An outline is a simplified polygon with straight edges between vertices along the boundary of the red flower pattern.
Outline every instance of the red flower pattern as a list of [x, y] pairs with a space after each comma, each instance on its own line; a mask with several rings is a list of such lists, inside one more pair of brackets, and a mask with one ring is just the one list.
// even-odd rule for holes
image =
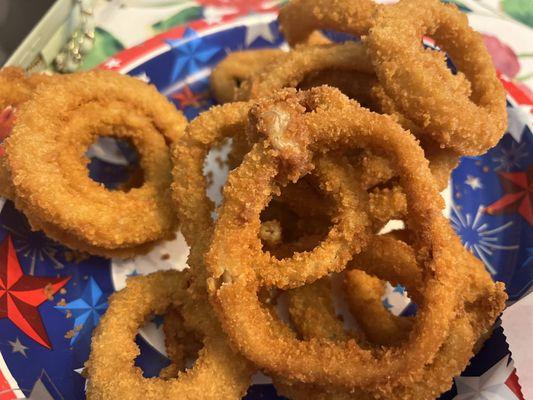
[[510, 78], [514, 78], [520, 70], [520, 64], [518, 58], [512, 49], [507, 45], [494, 36], [485, 34], [482, 34], [483, 40], [487, 49], [493, 60], [496, 69], [508, 76]]

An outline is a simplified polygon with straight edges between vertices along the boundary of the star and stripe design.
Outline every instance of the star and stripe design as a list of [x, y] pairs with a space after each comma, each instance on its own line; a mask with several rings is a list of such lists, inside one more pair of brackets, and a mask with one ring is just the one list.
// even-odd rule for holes
[[499, 361], [480, 375], [478, 376], [461, 376], [454, 378], [457, 394], [452, 400], [525, 400], [521, 393], [515, 368], [508, 354]]
[[41, 304], [48, 300], [69, 281], [70, 277], [40, 277], [24, 274], [20, 264], [10, 235], [7, 236], [0, 246], [0, 319], [7, 318], [25, 334], [40, 345], [51, 350], [52, 346], [38, 309]]
[[522, 216], [530, 225], [533, 225], [533, 164], [526, 171], [514, 172], [499, 172], [498, 175], [504, 191], [504, 195], [486, 208], [487, 214], [496, 215], [503, 213], [516, 212]]
[[[11, 361], [8, 369], [6, 360], [33, 360], [35, 349], [56, 350], [47, 334], [49, 315], [40, 315], [39, 308], [55, 295], [54, 304], [50, 308], [62, 318], [61, 336], [64, 343], [63, 351], [72, 351], [74, 361], [66, 374], [71, 373], [70, 379], [83, 390], [85, 382], [80, 374], [84, 359], [75, 357], [77, 348], [86, 347], [92, 331], [107, 308], [108, 293], [95, 272], [81, 272], [72, 278], [55, 276], [36, 276], [25, 273], [21, 265], [14, 262], [17, 257], [17, 251], [8, 233], [0, 246], [0, 296], [17, 300], [18, 312], [10, 307], [11, 313], [0, 317], [14, 326], [15, 331], [0, 349], [0, 400], [23, 397], [31, 394], [44, 396], [53, 392], [50, 383], [57, 379], [51, 370], [48, 375], [39, 375], [23, 394], [18, 388], [16, 377], [24, 373], [19, 364]], [[162, 70], [168, 75], [166, 79], [180, 85], [167, 93], [179, 108], [190, 110], [202, 108], [210, 101], [205, 91], [189, 77], [200, 72], [208, 75], [210, 67], [229, 50], [279, 45], [279, 33], [271, 23], [251, 24], [241, 29], [237, 48], [229, 43], [222, 44], [207, 37], [226, 30], [230, 20], [224, 10], [224, 0], [213, 0], [222, 16], [215, 21], [201, 20], [170, 30], [140, 46], [117, 55], [107, 61], [102, 68], [131, 73], [139, 79], [156, 84]], [[517, 216], [530, 224], [531, 206], [531, 182], [529, 170], [520, 169], [530, 153], [523, 143], [528, 127], [519, 119], [531, 109], [527, 99], [514, 89], [511, 81], [504, 83], [513, 96], [514, 102], [511, 113], [509, 133], [517, 143], [507, 153], [501, 155], [500, 163], [519, 161], [517, 165], [508, 164], [495, 172], [493, 168], [484, 174], [470, 172], [458, 184], [468, 188], [470, 194], [480, 196], [495, 185], [486, 177], [490, 174], [496, 175], [502, 192], [500, 197], [479, 208], [481, 214], [476, 221], [476, 208], [472, 211], [457, 209], [456, 220], [464, 219], [462, 228], [474, 230], [486, 225], [479, 233], [493, 231], [498, 240], [508, 235], [507, 231], [517, 225], [496, 224], [495, 219]], [[492, 361], [474, 375], [457, 377], [453, 395], [456, 400], [487, 399], [523, 400], [520, 394], [517, 375], [507, 354], [497, 362]], [[518, 242], [495, 242], [489, 233], [479, 237], [489, 237], [488, 243], [480, 243], [490, 251], [515, 252]], [[140, 59], [155, 58], [164, 51], [174, 58], [161, 70], [148, 68], [146, 63], [139, 63]], [[11, 124], [14, 114], [9, 110], [0, 115], [0, 132]], [[62, 295], [59, 303], [56, 296], [60, 290], [75, 283], [78, 289]], [[399, 286], [391, 289], [391, 296], [406, 298], [405, 288]], [[505, 250], [486, 247], [486, 244], [513, 247]], [[531, 265], [532, 250], [521, 265]], [[393, 309], [394, 305], [385, 297], [384, 305]], [[239, 15], [248, 14], [245, 3]], [[248, 24], [246, 17], [235, 27]], [[489, 261], [496, 271], [500, 266]], [[160, 324], [160, 318], [155, 318], [154, 325]], [[30, 286], [31, 290], [19, 290]], [[39, 292], [46, 293], [45, 299]], [[21, 321], [18, 314], [25, 316]], [[67, 338], [62, 336], [71, 331]], [[32, 321], [26, 325], [23, 320]], [[65, 263], [64, 268], [69, 268], [69, 264]], [[478, 201], [476, 207], [482, 206]]]

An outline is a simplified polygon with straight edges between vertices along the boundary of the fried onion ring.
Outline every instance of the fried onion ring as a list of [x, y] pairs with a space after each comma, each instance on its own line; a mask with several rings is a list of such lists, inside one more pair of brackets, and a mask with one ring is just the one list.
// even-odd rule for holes
[[210, 85], [213, 95], [218, 102], [222, 104], [236, 100], [236, 95], [243, 81], [247, 80], [251, 75], [262, 69], [269, 63], [286, 54], [284, 51], [277, 49], [262, 49], [258, 50], [254, 50], [234, 52], [231, 53], [213, 69], [210, 78]]
[[[196, 119], [189, 127], [184, 141], [175, 147], [173, 157], [175, 161], [173, 190], [175, 202], [178, 206], [178, 214], [182, 223], [182, 230], [186, 240], [206, 242], [210, 234], [212, 204], [207, 198], [205, 192], [206, 183], [202, 173], [203, 160], [213, 144], [232, 134], [241, 131], [246, 124], [249, 107], [243, 103], [232, 103], [223, 106], [213, 108]], [[321, 187], [327, 192], [331, 192], [339, 205], [338, 223], [332, 229], [320, 249], [312, 255], [303, 253], [293, 259], [277, 260], [267, 254], [257, 261], [258, 266], [263, 263], [269, 265], [261, 269], [262, 273], [281, 286], [293, 280], [293, 276], [302, 275], [302, 269], [299, 265], [302, 261], [306, 262], [308, 271], [315, 274], [317, 269], [335, 267], [322, 262], [328, 254], [337, 254], [337, 259], [334, 265], [341, 266], [348, 260], [340, 254], [350, 254], [357, 245], [357, 233], [365, 230], [366, 215], [359, 211], [357, 204], [358, 195], [354, 194], [352, 188], [353, 177], [343, 168], [339, 168], [336, 162], [325, 157], [317, 161], [316, 175], [321, 183], [329, 182]], [[272, 162], [262, 172], [263, 179], [270, 179], [270, 174], [274, 174], [277, 168]], [[250, 181], [258, 178], [250, 176], [247, 184], [251, 191], [255, 185]], [[261, 249], [260, 237], [256, 234], [257, 244]], [[231, 183], [226, 186], [225, 191], [232, 190]], [[262, 197], [266, 202], [269, 198], [263, 193]], [[242, 214], [240, 218], [245, 219], [249, 216]], [[274, 100], [281, 103], [283, 97]], [[201, 256], [204, 252], [199, 250], [197, 255]], [[357, 223], [351, 221], [362, 221]]]
[[287, 41], [291, 46], [308, 41], [309, 36], [316, 30], [326, 29], [330, 29], [347, 33], [359, 36], [365, 35], [372, 25], [372, 19], [373, 15], [379, 6], [373, 0], [292, 0], [285, 5], [280, 11], [278, 20], [280, 24], [280, 28]]
[[[427, 1], [422, 8], [418, 0], [403, 0], [396, 4], [379, 8], [374, 24], [365, 40], [377, 75], [387, 94], [391, 97], [402, 112], [442, 145], [453, 149], [463, 155], [478, 155], [495, 146], [505, 131], [507, 120], [504, 90], [497, 76], [491, 59], [479, 34], [469, 27], [466, 15], [460, 12], [455, 5], [442, 3], [436, 0]], [[457, 92], [457, 77], [452, 75], [441, 58], [434, 58], [434, 51], [422, 47], [421, 39], [424, 34], [430, 35], [448, 53], [460, 72], [471, 82], [472, 94], [468, 96]]]
[[[42, 229], [48, 236], [73, 248], [102, 256], [127, 257], [147, 250], [158, 240], [172, 237], [177, 224], [170, 197], [171, 167], [169, 144], [176, 141], [183, 133], [187, 121], [156, 89], [136, 79], [109, 72], [97, 71], [70, 75], [38, 87], [32, 99], [25, 103], [18, 114], [18, 121], [5, 144], [6, 153], [5, 162], [15, 189], [15, 204], [26, 216], [34, 229]], [[127, 192], [109, 190], [89, 178], [86, 166], [88, 160], [85, 155], [86, 150], [100, 134], [128, 139], [135, 144], [141, 156], [140, 163], [144, 171], [144, 184]], [[59, 188], [50, 195], [49, 185]]]
[[[459, 259], [457, 265], [469, 280], [477, 282], [477, 286], [468, 288], [464, 295], [465, 306], [463, 312], [459, 313], [450, 330], [450, 334], [430, 365], [426, 366], [421, 380], [404, 387], [400, 387], [392, 394], [387, 394], [387, 399], [396, 400], [428, 400], [433, 399], [450, 388], [453, 376], [459, 374], [466, 364], [474, 351], [479, 348], [485, 339], [490, 335], [492, 323], [504, 306], [506, 296], [501, 283], [494, 283], [479, 260], [472, 258], [470, 253], [459, 251], [466, 256]], [[389, 235], [376, 236], [370, 248], [356, 257], [358, 267], [369, 268], [383, 279], [402, 283], [407, 282], [412, 285], [420, 284], [421, 275], [416, 266], [415, 256], [410, 247]], [[357, 288], [365, 291], [362, 293], [348, 289], [346, 294], [356, 307], [354, 314], [368, 338], [382, 339], [389, 341], [383, 334], [387, 332], [399, 341], [406, 338], [413, 319], [398, 318], [385, 311], [376, 292], [368, 292], [368, 280], [365, 285]], [[342, 392], [325, 392], [311, 385], [283, 383], [277, 386], [281, 393], [295, 399], [304, 399], [313, 393], [313, 397], [322, 400], [340, 400], [356, 398], [364, 400], [377, 398], [372, 391], [358, 390], [352, 393]], [[322, 328], [307, 320], [304, 326], [309, 337], [322, 337], [329, 332]], [[346, 273], [347, 280], [355, 276], [377, 279], [358, 270], [352, 270]], [[389, 319], [392, 324], [403, 330], [388, 330], [388, 324], [382, 319]], [[365, 298], [376, 305], [374, 314], [368, 309], [369, 305]], [[410, 286], [415, 297], [421, 296], [414, 286]], [[321, 316], [315, 321], [320, 322], [328, 318]], [[293, 321], [299, 329], [299, 320]], [[320, 312], [328, 312], [323, 307]], [[396, 255], [396, 261], [391, 255]], [[387, 249], [386, 254], [381, 251]]]
[[[56, 77], [42, 74], [27, 75], [22, 68], [12, 67], [0, 68], [0, 115], [4, 112], [10, 113], [9, 118], [15, 121], [17, 116], [17, 109], [23, 104], [30, 99], [36, 87], [42, 83], [48, 82]], [[3, 158], [0, 158], [0, 195], [9, 199], [13, 199], [15, 195], [8, 171], [4, 165]], [[2, 140], [11, 132], [0, 132], [0, 140]]]
[[201, 341], [194, 332], [186, 329], [184, 320], [179, 309], [175, 308], [169, 308], [164, 315], [163, 330], [165, 338], [165, 344], [167, 355], [172, 363], [160, 371], [159, 378], [169, 378], [176, 377], [178, 373], [186, 368], [186, 362], [191, 358], [197, 355], [202, 346]]
[[385, 346], [396, 345], [407, 338], [412, 326], [412, 317], [398, 317], [389, 312], [383, 305], [381, 298], [383, 294], [385, 286], [385, 282], [360, 270], [355, 269], [345, 273], [345, 294], [350, 310], [359, 324], [369, 342]]
[[[268, 67], [250, 75], [249, 79], [242, 83], [237, 95], [241, 100], [269, 96], [273, 91], [287, 87], [307, 88], [323, 83], [336, 87], [365, 106], [380, 113], [392, 115], [405, 129], [409, 129], [414, 135], [422, 141], [426, 156], [429, 160], [431, 169], [437, 179], [439, 189], [443, 190], [447, 187], [450, 174], [457, 164], [459, 159], [458, 154], [453, 149], [442, 148], [427, 135], [415, 124], [399, 112], [392, 100], [376, 80], [373, 68], [370, 68], [370, 60], [363, 45], [359, 43], [348, 42], [343, 44], [333, 44], [325, 46], [302, 46], [288, 53], [282, 58], [272, 63]], [[465, 95], [470, 93], [470, 84], [459, 75], [455, 80], [457, 90]], [[441, 62], [443, 57], [441, 53], [432, 51], [431, 57]]]
[[[110, 298], [109, 307], [95, 330], [91, 345], [91, 353], [86, 365], [88, 373], [87, 399], [137, 399], [141, 393], [144, 399], [184, 398], [189, 399], [221, 399], [234, 400], [244, 395], [250, 382], [250, 367], [247, 361], [232, 351], [219, 327], [210, 316], [211, 309], [204, 296], [194, 296], [192, 301], [189, 286], [190, 275], [184, 271], [160, 271], [149, 275], [130, 278], [125, 289], [115, 293]], [[137, 331], [148, 319], [152, 314], [161, 314], [170, 307], [179, 307], [187, 327], [199, 333], [203, 338], [204, 345], [194, 366], [185, 372], [180, 372], [177, 377], [165, 380], [160, 378], [144, 378], [140, 369], [134, 365], [134, 360], [140, 352], [134, 340]]]
[[346, 42], [347, 43], [316, 46], [303, 46], [290, 52], [286, 56], [272, 64], [267, 68], [254, 75], [243, 83], [237, 94], [238, 100], [244, 100], [269, 96], [273, 91], [287, 87], [295, 87], [304, 81], [306, 77], [318, 71], [333, 69], [355, 71], [367, 74], [374, 74], [373, 68], [364, 46], [360, 43]]
[[[479, 347], [490, 333], [493, 321], [504, 306], [504, 302], [506, 297], [501, 284], [494, 284], [480, 261], [466, 256], [459, 260], [459, 268], [473, 275], [470, 279], [477, 279], [478, 285], [466, 291], [464, 298], [466, 305], [464, 310], [453, 323], [448, 337], [431, 364], [426, 366], [421, 381], [397, 388], [393, 393], [385, 395], [388, 400], [430, 400], [450, 388], [453, 376], [461, 372], [475, 349]], [[368, 339], [391, 344], [391, 338], [398, 343], [406, 339], [412, 324], [412, 318], [395, 317], [386, 311], [381, 303], [379, 293], [380, 285], [379, 280], [359, 270], [352, 270], [346, 273], [346, 279], [351, 282], [345, 293], [355, 310], [354, 314]], [[371, 266], [372, 270], [384, 279], [411, 284], [419, 284], [421, 278], [412, 249], [390, 236], [376, 236], [370, 248], [357, 257], [359, 261], [358, 266]], [[332, 307], [321, 306], [331, 294], [315, 289], [312, 294], [321, 297], [313, 302], [307, 301], [305, 305], [305, 315], [315, 318], [304, 322], [299, 318], [293, 319], [296, 329], [305, 331], [307, 337], [326, 338], [337, 334], [340, 328]], [[313, 385], [300, 384], [278, 379], [274, 382], [280, 393], [292, 399], [316, 398], [320, 400], [369, 399], [379, 398], [379, 392], [369, 388], [358, 389], [354, 392], [325, 391]], [[306, 301], [307, 293], [297, 293], [300, 299], [292, 300], [291, 305], [294, 309], [291, 314], [303, 312], [301, 303]], [[411, 287], [415, 296], [420, 296], [415, 287]], [[398, 255], [399, 263], [392, 258], [392, 254]], [[322, 323], [329, 320], [334, 322], [327, 324]], [[387, 249], [386, 253], [381, 252], [383, 248]], [[378, 263], [385, 260], [385, 264]]]

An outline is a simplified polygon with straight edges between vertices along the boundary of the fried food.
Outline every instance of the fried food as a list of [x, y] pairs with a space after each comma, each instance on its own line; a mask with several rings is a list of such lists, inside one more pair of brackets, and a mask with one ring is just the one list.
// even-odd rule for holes
[[[283, 92], [285, 107], [294, 101], [286, 101], [292, 95], [305, 106], [300, 117], [288, 112], [275, 101], [266, 102], [262, 111], [266, 118], [277, 117], [262, 127], [269, 143], [257, 143], [240, 166], [231, 172], [224, 193], [226, 202], [220, 207], [211, 245], [205, 258], [211, 275], [209, 286], [215, 308], [226, 333], [243, 354], [262, 369], [298, 382], [334, 386], [351, 390], [369, 385], [387, 393], [422, 377], [425, 365], [431, 362], [447, 338], [457, 305], [461, 302], [461, 276], [449, 266], [454, 264], [458, 249], [465, 252], [441, 214], [441, 200], [422, 151], [413, 137], [399, 127], [391, 118], [371, 113], [333, 89], [319, 88], [300, 95], [290, 91]], [[281, 268], [262, 252], [258, 232], [260, 224], [259, 213], [276, 184], [274, 178], [278, 172], [278, 157], [284, 158], [284, 149], [289, 148], [288, 157], [294, 161], [295, 145], [293, 124], [300, 124], [299, 132], [306, 131], [309, 144], [299, 150], [321, 153], [335, 147], [344, 149], [366, 146], [379, 150], [393, 160], [407, 198], [408, 212], [406, 223], [417, 234], [414, 246], [421, 261], [422, 281], [420, 285], [419, 309], [409, 337], [397, 347], [385, 349], [377, 356], [349, 341], [344, 344], [321, 340], [301, 341], [279, 328], [280, 324], [257, 301], [256, 293], [262, 287], [297, 287], [315, 280], [336, 269], [338, 259], [345, 259], [337, 252], [327, 269], [311, 260], [325, 247], [323, 243], [308, 253], [283, 260], [287, 266], [289, 260], [297, 273], [288, 268]], [[297, 171], [308, 169], [305, 165], [293, 167]], [[305, 154], [296, 159], [310, 159]], [[243, 244], [236, 249], [231, 243]]]
[[[417, 0], [402, 0], [398, 4], [382, 7], [377, 11], [373, 25], [364, 41], [379, 80], [388, 96], [392, 98], [399, 110], [441, 145], [453, 149], [462, 155], [479, 155], [494, 146], [505, 132], [507, 119], [504, 89], [498, 78], [490, 57], [479, 34], [469, 27], [466, 15], [460, 12], [455, 5], [449, 5], [433, 0], [422, 3]], [[429, 35], [446, 51], [459, 71], [458, 75], [453, 75], [447, 68], [443, 57], [435, 57], [436, 52], [423, 48], [420, 39], [423, 35]], [[472, 92], [469, 96], [457, 90], [465, 77], [470, 83]]]
[[[177, 223], [170, 196], [171, 166], [169, 145], [182, 136], [186, 123], [185, 118], [154, 88], [136, 79], [109, 72], [97, 71], [70, 75], [37, 87], [34, 96], [21, 107], [12, 133], [5, 142], [5, 162], [14, 190], [16, 207], [25, 213], [33, 229], [43, 230], [48, 236], [72, 248], [93, 254], [105, 256], [128, 257], [147, 250], [156, 242], [173, 236]], [[109, 190], [88, 177], [86, 150], [100, 136], [109, 136], [131, 140], [141, 156], [140, 163], [144, 171], [144, 184], [127, 192]]]
[[[236, 102], [210, 108], [207, 112], [201, 114], [189, 124], [183, 137], [172, 149], [173, 170], [172, 195], [176, 212], [180, 221], [181, 231], [190, 247], [188, 263], [194, 269], [199, 269], [198, 273], [205, 273], [203, 258], [208, 246], [212, 231], [212, 220], [211, 216], [214, 209], [214, 204], [207, 196], [207, 182], [203, 174], [204, 161], [210, 149], [221, 143], [229, 137], [236, 138], [245, 137], [247, 114], [250, 108], [250, 104]], [[246, 143], [245, 139], [239, 142]]]
[[372, 109], [374, 106], [374, 99], [372, 95], [372, 89], [377, 85], [377, 81], [375, 75], [351, 70], [345, 70], [337, 68], [330, 68], [332, 69], [318, 70], [314, 71], [305, 76], [302, 81], [298, 83], [297, 88], [301, 90], [306, 90], [318, 86], [327, 85], [337, 88], [343, 93], [350, 98], [355, 99], [364, 107]]
[[[449, 336], [431, 364], [426, 366], [421, 381], [410, 385], [399, 387], [393, 394], [387, 394], [387, 399], [433, 399], [451, 387], [453, 376], [459, 373], [475, 350], [480, 346], [490, 333], [493, 321], [504, 306], [505, 296], [501, 284], [494, 284], [479, 260], [473, 260], [471, 254], [461, 251], [466, 256], [458, 260], [458, 265], [467, 278], [477, 283], [475, 287], [466, 288], [463, 299], [464, 303], [463, 312], [459, 313], [450, 330]], [[390, 340], [400, 342], [408, 336], [414, 319], [395, 317], [386, 311], [381, 303], [379, 292], [371, 289], [378, 289], [382, 284], [375, 277], [356, 269], [346, 272], [346, 280], [352, 280], [344, 292], [367, 340], [376, 344], [393, 344]], [[422, 279], [412, 249], [406, 243], [398, 241], [392, 235], [377, 236], [367, 250], [356, 257], [358, 267], [371, 267], [371, 271], [383, 279], [395, 282], [406, 282], [410, 285], [418, 285], [417, 280]], [[367, 388], [359, 389], [354, 392], [325, 391], [316, 386], [282, 381], [276, 383], [280, 393], [294, 399], [303, 399], [310, 396], [320, 399], [373, 399], [381, 397]], [[303, 325], [300, 319], [292, 319], [298, 329], [305, 329], [307, 337], [323, 338], [335, 333], [339, 326], [324, 325], [323, 321], [334, 317], [333, 310], [308, 302], [306, 311], [309, 316], [314, 315], [317, 325], [308, 320]], [[315, 290], [313, 294], [322, 298], [314, 303], [322, 304], [325, 293]], [[413, 289], [412, 296], [418, 300], [420, 295], [415, 286], [408, 286]], [[300, 302], [292, 302], [291, 306], [297, 308], [296, 312], [302, 312]], [[364, 292], [353, 290], [353, 283]], [[386, 331], [390, 336], [383, 336]], [[397, 255], [396, 259], [390, 255]]]
[[[325, 46], [301, 46], [262, 68], [255, 66], [254, 71], [241, 85], [235, 96], [242, 100], [267, 96], [274, 91], [286, 87], [310, 88], [322, 84], [326, 84], [338, 88], [349, 97], [354, 99], [364, 106], [374, 111], [393, 116], [405, 128], [410, 130], [417, 138], [421, 139], [426, 155], [430, 162], [430, 167], [438, 180], [439, 189], [443, 191], [447, 187], [450, 174], [457, 164], [459, 157], [455, 150], [442, 148], [427, 135], [414, 123], [399, 112], [391, 98], [388, 97], [375, 75], [365, 48], [361, 43], [346, 42], [342, 44], [332, 44]], [[461, 80], [457, 89], [468, 95], [470, 88], [468, 81]], [[436, 53], [437, 61], [443, 61]]]
[[281, 57], [286, 53], [278, 49], [261, 49], [250, 51], [242, 51], [230, 53], [227, 57], [214, 68], [210, 77], [211, 90], [215, 99], [221, 104], [236, 100], [236, 95], [240, 88], [241, 84], [253, 74], [275, 60]]
[[345, 294], [349, 306], [352, 313], [359, 324], [368, 341], [375, 344], [389, 346], [399, 344], [406, 339], [412, 327], [412, 317], [398, 317], [389, 312], [384, 306], [382, 302], [382, 297], [385, 287], [385, 282], [360, 270], [354, 269], [346, 272], [345, 277]]
[[237, 99], [244, 100], [269, 96], [273, 91], [287, 87], [296, 87], [309, 76], [317, 72], [332, 69], [354, 71], [366, 74], [373, 74], [374, 70], [364, 47], [361, 43], [351, 42], [340, 44], [334, 44], [315, 46], [302, 46], [288, 53], [283, 57], [270, 64], [269, 67], [251, 75], [249, 79], [243, 82], [237, 93]]
[[[481, 262], [465, 249], [441, 213], [444, 204], [438, 192], [445, 187], [460, 155], [482, 153], [501, 136], [503, 93], [497, 86], [489, 59], [479, 50], [479, 40], [451, 6], [408, 0], [384, 6], [368, 1], [293, 0], [281, 10], [280, 24], [292, 49], [288, 52], [272, 49], [234, 53], [216, 67], [210, 82], [217, 101], [225, 103], [200, 114], [178, 137], [172, 138], [172, 202], [190, 248], [187, 272], [165, 272], [131, 280], [126, 289], [112, 297], [110, 308], [95, 335], [88, 367], [91, 378], [89, 398], [113, 398], [113, 394], [147, 393], [146, 398], [240, 398], [256, 368], [272, 377], [278, 392], [293, 399], [432, 400], [447, 390], [488, 336], [507, 299], [502, 283], [494, 283]], [[164, 329], [170, 364], [156, 379], [146, 380], [133, 366], [135, 332], [151, 313], [166, 313]], [[228, 163], [231, 171], [218, 209], [207, 196], [204, 163], [209, 151], [229, 141], [233, 144]], [[382, 304], [385, 282], [404, 286], [418, 309], [410, 318], [393, 315]], [[449, 52], [460, 71], [454, 75], [445, 68], [445, 53], [419, 45], [423, 33], [434, 37]], [[333, 283], [343, 296], [356, 325], [348, 330], [334, 308]], [[333, 44], [317, 30], [330, 29], [363, 36], [363, 41]], [[114, 121], [98, 103], [78, 105], [77, 111]], [[132, 111], [118, 122], [149, 131], [151, 125]], [[381, 235], [377, 234], [390, 219], [402, 219], [406, 229]], [[194, 367], [183, 372], [185, 361], [197, 352], [200, 341], [204, 346]], [[70, 118], [73, 129], [84, 131], [85, 121], [76, 113]], [[481, 118], [473, 128], [487, 128], [487, 134], [473, 135], [468, 120]], [[280, 317], [280, 304], [287, 301], [288, 320]], [[120, 320], [128, 303], [140, 306]], [[69, 157], [59, 155], [60, 163], [77, 168]], [[119, 343], [127, 343], [125, 354], [116, 354]], [[470, 43], [475, 51], [470, 59], [464, 49]], [[105, 104], [111, 110], [121, 99], [115, 98]], [[23, 186], [20, 176], [14, 187]]]
[[371, 27], [373, 20], [373, 15], [379, 6], [373, 0], [293, 0], [288, 3], [280, 10], [279, 17], [280, 28], [290, 46], [295, 46], [296, 44], [306, 42], [311, 34], [317, 30], [328, 29], [340, 31], [359, 36], [365, 35]]
[[[17, 109], [28, 100], [29, 100], [35, 89], [39, 84], [50, 81], [53, 77], [42, 74], [27, 75], [22, 68], [14, 67], [7, 67], [0, 69], [0, 126], [3, 118], [5, 118], [4, 126], [8, 127], [5, 131], [0, 127], [0, 140], [4, 139], [10, 134], [17, 117]], [[8, 172], [4, 164], [3, 158], [0, 158], [0, 196], [11, 199], [15, 196]], [[2, 155], [4, 151], [3, 146], [1, 146]]]
[[[108, 309], [93, 334], [90, 357], [86, 364], [88, 376], [87, 397], [92, 400], [103, 399], [138, 399], [141, 394], [143, 399], [161, 399], [177, 397], [191, 399], [237, 399], [244, 395], [250, 382], [251, 369], [247, 361], [232, 351], [215, 321], [210, 317], [211, 311], [204, 295], [190, 292], [190, 275], [185, 271], [160, 271], [149, 275], [131, 278], [128, 282], [126, 288], [112, 295]], [[133, 364], [139, 350], [134, 340], [137, 331], [151, 315], [164, 313], [170, 306], [179, 308], [187, 328], [195, 331], [202, 337], [203, 347], [195, 364], [191, 369], [179, 373], [177, 377], [167, 379], [157, 378], [144, 378], [140, 369]]]
[[168, 366], [161, 370], [159, 376], [161, 378], [170, 378], [178, 376], [179, 372], [185, 370], [187, 365], [187, 361], [196, 356], [202, 347], [202, 341], [194, 331], [187, 330], [184, 319], [181, 315], [180, 309], [176, 308], [169, 308], [164, 315], [163, 331], [165, 338], [165, 343], [167, 355], [171, 362]]

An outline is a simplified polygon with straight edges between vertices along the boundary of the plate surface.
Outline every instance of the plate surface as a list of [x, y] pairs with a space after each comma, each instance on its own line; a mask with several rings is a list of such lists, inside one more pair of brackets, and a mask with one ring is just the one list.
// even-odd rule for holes
[[[91, 333], [106, 309], [109, 294], [124, 287], [126, 277], [161, 269], [185, 267], [188, 249], [180, 234], [175, 241], [163, 243], [147, 255], [126, 261], [111, 260], [95, 257], [86, 258], [48, 239], [41, 232], [31, 232], [25, 219], [9, 202], [2, 202], [0, 223], [0, 300], [13, 299], [15, 306], [6, 311], [0, 309], [0, 400], [29, 397], [33, 399], [84, 399], [85, 380], [80, 374], [89, 352]], [[510, 299], [516, 300], [530, 289], [533, 277], [533, 210], [531, 193], [533, 149], [530, 112], [531, 102], [527, 95], [503, 76], [508, 93], [509, 131], [497, 146], [482, 157], [464, 158], [452, 176], [450, 221], [466, 247], [482, 259], [494, 278], [506, 282]], [[214, 103], [209, 94], [209, 76], [212, 67], [233, 51], [251, 48], [284, 46], [274, 15], [267, 13], [209, 24], [202, 20], [173, 29], [141, 45], [125, 51], [104, 63], [102, 67], [126, 73], [153, 84], [191, 119]], [[450, 392], [443, 395], [442, 399], [476, 399], [482, 385], [506, 399], [520, 399], [517, 379], [502, 329], [498, 327]], [[156, 317], [140, 331], [137, 341], [142, 351], [137, 361], [147, 376], [155, 375], [167, 363], [161, 333], [161, 317]], [[92, 151], [97, 160], [91, 164], [91, 174], [106, 182], [121, 178], [121, 168], [115, 168], [117, 175], [109, 174], [109, 167], [123, 165], [130, 155], [128, 150], [105, 143]], [[408, 312], [408, 301], [401, 287], [390, 287], [384, 301], [395, 313]], [[276, 399], [275, 391], [266, 377], [258, 376], [247, 397], [251, 399]], [[219, 185], [227, 172], [216, 167], [213, 153], [207, 163]], [[6, 290], [3, 285], [7, 277], [16, 277], [18, 284]], [[46, 298], [40, 288], [53, 288], [53, 299]], [[219, 190], [212, 186], [210, 193], [215, 199]]]

